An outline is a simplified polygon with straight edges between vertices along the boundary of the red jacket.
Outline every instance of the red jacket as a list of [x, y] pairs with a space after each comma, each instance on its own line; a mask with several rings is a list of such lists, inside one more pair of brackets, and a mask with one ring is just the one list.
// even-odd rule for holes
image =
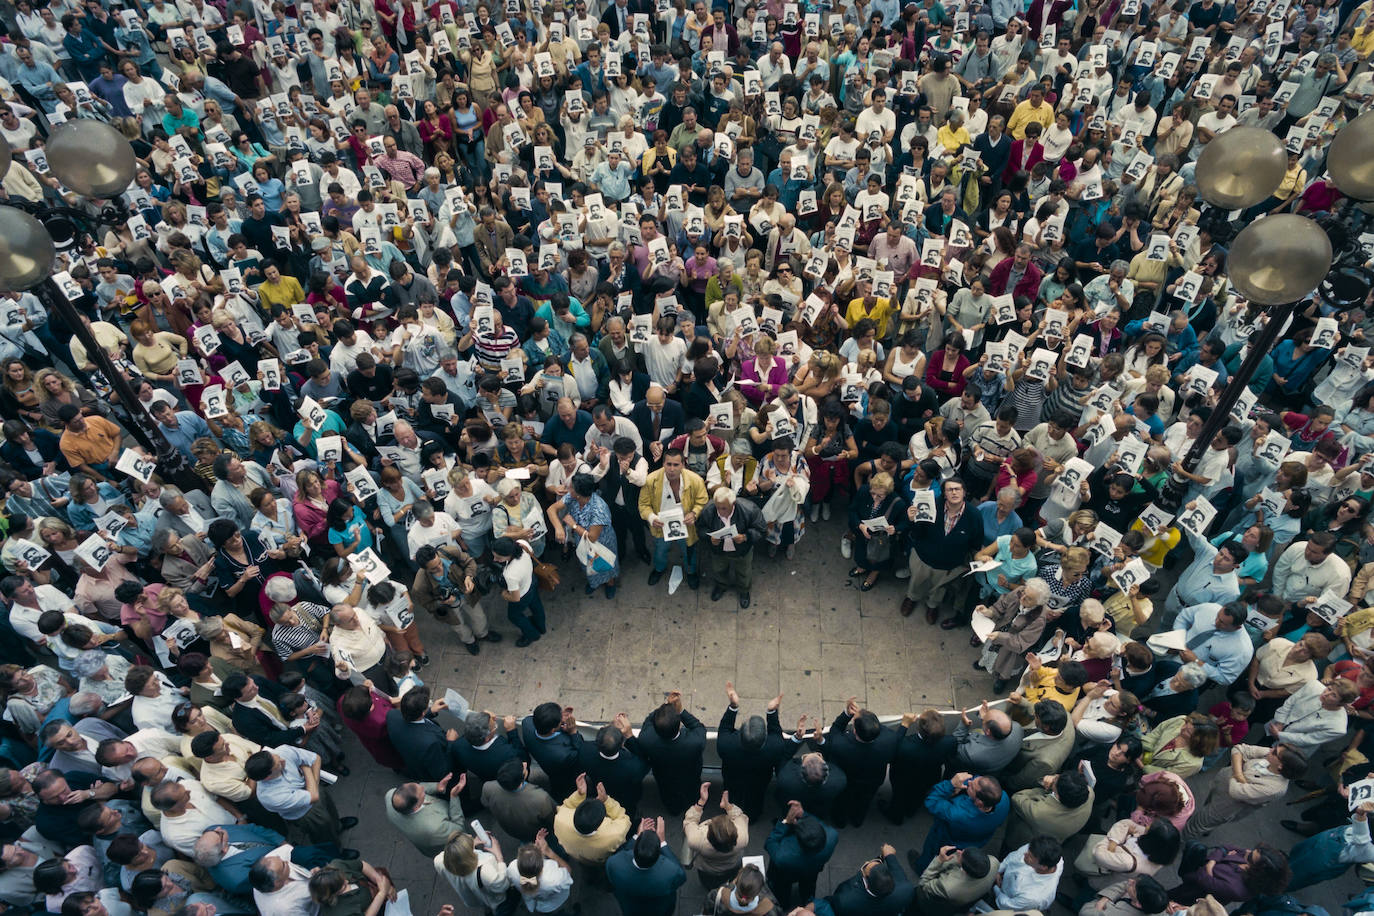
[[[1012, 292], [1014, 296], [1022, 296], [1032, 301], [1037, 297], [1040, 284], [1043, 278], [1043, 273], [1032, 260], [1027, 265], [1024, 273]], [[1006, 288], [1014, 262], [1014, 258], [1005, 258], [991, 273], [988, 285], [988, 292], [995, 297], [1009, 292]]]
[[1015, 140], [1012, 144], [1010, 153], [1002, 174], [1002, 180], [1004, 184], [1009, 184], [1017, 171], [1023, 170], [1030, 172], [1036, 164], [1044, 160], [1044, 147], [1039, 141], [1034, 142], [1032, 149], [1024, 165], [1021, 164], [1025, 146], [1027, 140]]

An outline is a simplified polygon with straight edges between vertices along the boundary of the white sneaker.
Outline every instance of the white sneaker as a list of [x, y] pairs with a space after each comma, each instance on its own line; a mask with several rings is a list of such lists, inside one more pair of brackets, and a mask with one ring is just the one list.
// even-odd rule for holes
[[897, 579], [902, 580], [910, 579], [910, 571], [909, 567], [899, 567], [894, 574]]
[[818, 521], [820, 509], [819, 504], [813, 504], [810, 511], [810, 520], [814, 522]]
[[823, 519], [828, 521], [831, 517], [831, 508], [828, 502], [821, 505]]
[[853, 551], [853, 547], [851, 539], [847, 536], [842, 536], [840, 540], [840, 553], [843, 558], [848, 559], [852, 557]]

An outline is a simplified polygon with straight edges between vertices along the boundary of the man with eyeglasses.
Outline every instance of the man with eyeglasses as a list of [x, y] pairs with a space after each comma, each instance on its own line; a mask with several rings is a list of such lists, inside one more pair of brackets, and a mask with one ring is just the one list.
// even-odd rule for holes
[[915, 890], [897, 858], [895, 847], [884, 843], [880, 849], [880, 856], [866, 861], [860, 868], [858, 874], [841, 883], [825, 901], [836, 916], [895, 916], [904, 912], [910, 903]]

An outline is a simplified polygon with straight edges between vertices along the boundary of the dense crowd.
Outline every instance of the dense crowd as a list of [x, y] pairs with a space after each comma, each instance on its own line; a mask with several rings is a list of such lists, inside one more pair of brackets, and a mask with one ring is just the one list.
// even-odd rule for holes
[[[408, 913], [402, 888], [342, 839], [357, 823], [334, 806], [347, 731], [399, 778], [384, 813], [473, 912], [575, 912], [571, 894], [612, 893], [626, 915], [668, 914], [693, 867], [715, 913], [869, 914], [1079, 910], [1086, 916], [1321, 912], [1302, 892], [1373, 861], [1374, 524], [1374, 319], [1309, 297], [1196, 461], [1184, 463], [1268, 316], [1239, 297], [1227, 277], [1227, 244], [1238, 226], [1277, 212], [1326, 215], [1357, 236], [1361, 219], [1323, 172], [1332, 136], [1374, 101], [1374, 0], [976, 0], [547, 2], [154, 0], [144, 4], [18, 0], [0, 12], [0, 131], [15, 153], [2, 187], [8, 201], [87, 208], [49, 169], [44, 141], [64, 120], [98, 119], [123, 132], [139, 161], [130, 189], [63, 253], [54, 280], [138, 403], [33, 291], [0, 294], [0, 477], [5, 503], [0, 586], [0, 899], [11, 912], [177, 916]], [[669, 596], [706, 585], [712, 601], [768, 601], [806, 531], [839, 510], [840, 550], [856, 589], [905, 579], [902, 618], [968, 634], [994, 702], [947, 720], [933, 709], [887, 724], [853, 700], [830, 726], [743, 711], [733, 686], [715, 739], [725, 790], [709, 817], [705, 727], [674, 692], [635, 729], [623, 713], [586, 739], [558, 701], [498, 717], [424, 677], [427, 632], [478, 653], [516, 653], [549, 631], [545, 605], [578, 586], [611, 602], [631, 566]], [[1237, 125], [1274, 131], [1288, 149], [1287, 173], [1263, 202], [1228, 214], [1201, 201], [1194, 181], [1201, 151]], [[860, 828], [884, 783], [882, 814], [898, 824], [924, 810], [934, 823], [903, 857], [890, 845], [819, 899], [815, 887], [845, 828]], [[1209, 832], [1280, 800], [1297, 781], [1318, 793], [1283, 835], [1242, 848], [1207, 844]], [[648, 773], [685, 846], [639, 809]], [[742, 858], [752, 826], [776, 811], [763, 864]], [[142, 428], [170, 443], [162, 457], [137, 443]]]

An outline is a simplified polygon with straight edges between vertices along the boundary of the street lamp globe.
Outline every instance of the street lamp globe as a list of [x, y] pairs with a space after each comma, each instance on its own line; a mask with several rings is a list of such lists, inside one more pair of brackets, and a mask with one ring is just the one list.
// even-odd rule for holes
[[1275, 134], [1257, 127], [1235, 127], [1212, 139], [1204, 148], [1196, 164], [1195, 179], [1201, 198], [1222, 209], [1233, 209], [1252, 206], [1268, 198], [1280, 185], [1287, 169], [1287, 154], [1283, 144]]
[[1252, 223], [1235, 237], [1227, 259], [1228, 272], [1234, 287], [1250, 302], [1261, 305], [1278, 305], [1298, 301], [1314, 290], [1330, 270], [1333, 254], [1331, 242], [1325, 231], [1313, 220], [1294, 214], [1277, 214]]
[[53, 129], [46, 147], [47, 158], [51, 169], [66, 186], [84, 197], [109, 198], [126, 190], [135, 175], [136, 161], [132, 147], [118, 129], [101, 121], [81, 119], [66, 122]]
[[7, 174], [12, 162], [12, 150], [6, 138], [0, 134], [0, 178], [2, 178]]
[[0, 291], [22, 291], [37, 285], [49, 277], [55, 258], [55, 249], [44, 225], [32, 215], [10, 206], [0, 206]]

